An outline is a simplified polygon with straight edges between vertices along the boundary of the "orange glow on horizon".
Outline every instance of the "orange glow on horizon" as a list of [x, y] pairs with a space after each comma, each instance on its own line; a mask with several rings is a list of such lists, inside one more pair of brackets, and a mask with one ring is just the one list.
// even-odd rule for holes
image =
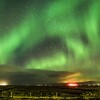
[[9, 84], [5, 81], [0, 81], [0, 86], [5, 86]]
[[73, 82], [75, 83], [71, 82], [66, 84], [68, 85], [67, 86], [71, 87], [75, 87], [79, 86], [78, 83]]

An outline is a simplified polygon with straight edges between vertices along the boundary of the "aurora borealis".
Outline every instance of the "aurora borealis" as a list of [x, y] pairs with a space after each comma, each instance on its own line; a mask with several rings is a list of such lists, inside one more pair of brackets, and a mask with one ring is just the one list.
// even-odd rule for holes
[[[51, 79], [54, 82], [65, 82], [69, 80], [81, 81], [82, 80], [93, 80], [100, 81], [100, 25], [100, 0], [0, 0], [0, 55], [1, 73], [2, 71], [0, 78], [2, 81], [2, 76], [9, 81], [15, 78], [16, 80], [16, 76], [15, 73], [20, 76], [18, 73], [23, 73], [23, 77], [20, 81], [24, 78], [26, 80], [30, 78], [30, 80], [36, 81], [36, 79], [37, 75], [39, 80], [43, 81]], [[34, 72], [35, 74], [35, 70], [43, 70], [38, 72], [36, 72], [36, 77], [35, 77]], [[4, 68], [5, 65], [8, 68]], [[51, 75], [51, 72], [53, 72], [53, 75]], [[36, 78], [31, 78], [33, 76]], [[19, 82], [20, 84], [23, 82]], [[10, 71], [7, 70], [10, 69]], [[47, 74], [50, 73], [50, 75]], [[11, 67], [14, 66], [13, 68]], [[5, 73], [7, 74], [2, 74]], [[42, 74], [42, 79], [41, 77]], [[52, 76], [53, 78], [50, 77]]]

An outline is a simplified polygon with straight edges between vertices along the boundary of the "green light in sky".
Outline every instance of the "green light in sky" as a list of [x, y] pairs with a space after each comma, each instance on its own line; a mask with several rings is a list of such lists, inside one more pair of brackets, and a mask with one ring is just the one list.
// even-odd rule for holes
[[[56, 1], [51, 1], [46, 4], [40, 9], [39, 3], [37, 7], [34, 3], [29, 7], [28, 11], [24, 11], [26, 12], [22, 20], [17, 23], [19, 24], [14, 24], [12, 29], [12, 27], [11, 26], [8, 32], [6, 29], [6, 32], [4, 36], [0, 37], [0, 64], [17, 64], [20, 66], [24, 66], [24, 68], [26, 68], [30, 69], [30, 68], [50, 70], [60, 70], [73, 71], [74, 68], [75, 72], [78, 69], [83, 69], [83, 67], [79, 67], [83, 60], [84, 62], [84, 68], [86, 68], [85, 65], [85, 61], [88, 65], [88, 61], [92, 62], [91, 58], [92, 59], [98, 56], [99, 56], [98, 59], [100, 59], [100, 45], [99, 47], [100, 41], [100, 33], [99, 29], [100, 23], [100, 0], [54, 0]], [[59, 42], [55, 43], [51, 41], [52, 42], [50, 43], [54, 45], [54, 47], [50, 49], [49, 46], [49, 42], [47, 45], [45, 39], [49, 37], [49, 38], [60, 37], [58, 38], [62, 41], [61, 45]], [[0, 3], [1, 4], [0, 9], [6, 7], [3, 4], [3, 0]], [[13, 13], [9, 20], [12, 21], [13, 15]], [[1, 30], [4, 28], [1, 24], [0, 29]], [[22, 63], [20, 63], [21, 59], [24, 59]], [[75, 68], [71, 65], [79, 66]], [[5, 31], [0, 31], [0, 33], [5, 33], [3, 32]], [[34, 56], [37, 55], [34, 53], [37, 53], [38, 57]], [[4, 16], [8, 16], [7, 15], [3, 13]], [[49, 51], [48, 55], [46, 52]], [[90, 63], [89, 66], [87, 65], [90, 69]], [[66, 50], [63, 49], [66, 48]], [[2, 20], [1, 18], [0, 21]]]

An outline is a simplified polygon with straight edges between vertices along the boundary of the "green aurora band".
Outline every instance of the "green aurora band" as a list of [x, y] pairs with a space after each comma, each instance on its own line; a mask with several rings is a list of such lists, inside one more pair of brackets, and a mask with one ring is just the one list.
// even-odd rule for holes
[[[3, 22], [2, 20], [6, 20], [0, 17], [0, 64], [14, 65], [23, 66], [23, 68], [32, 69], [54, 70], [59, 71], [76, 71], [89, 70], [94, 71], [95, 75], [93, 76], [99, 77], [100, 67], [100, 62], [99, 64], [100, 56], [100, 0], [51, 0], [41, 9], [35, 6], [34, 4], [28, 5], [29, 7], [28, 11], [24, 10], [24, 17], [19, 21], [11, 26], [9, 25], [14, 16], [13, 14], [11, 18], [7, 19], [10, 20], [8, 24], [9, 28], [7, 31], [6, 26], [2, 26]], [[53, 38], [58, 36], [62, 43], [62, 47], [65, 47], [63, 48], [58, 47], [60, 48], [53, 47], [51, 46], [47, 51], [51, 50], [47, 55], [43, 50], [41, 51], [37, 51], [39, 49], [42, 49], [38, 46], [48, 37]], [[5, 7], [5, 2], [4, 0], [0, 0], [0, 15], [7, 16], [3, 11]], [[29, 56], [27, 52], [31, 50], [36, 50], [37, 52], [38, 57], [33, 56]], [[20, 56], [21, 56], [23, 60], [25, 56], [26, 60], [21, 64], [17, 61], [18, 56], [20, 60]], [[17, 54], [15, 53], [18, 49], [19, 50]], [[42, 52], [42, 54], [38, 55], [39, 52]], [[14, 20], [15, 21], [17, 20], [17, 16]], [[7, 23], [7, 20], [4, 22]], [[5, 27], [5, 31], [3, 30]], [[59, 45], [61, 44], [56, 44]], [[28, 55], [28, 60], [27, 58]]]

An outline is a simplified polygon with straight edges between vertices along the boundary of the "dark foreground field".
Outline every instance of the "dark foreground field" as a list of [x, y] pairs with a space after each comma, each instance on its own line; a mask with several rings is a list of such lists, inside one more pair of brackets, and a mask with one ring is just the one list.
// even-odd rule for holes
[[0, 86], [0, 100], [100, 100], [100, 87], [98, 86], [86, 86], [74, 87], [58, 86]]

